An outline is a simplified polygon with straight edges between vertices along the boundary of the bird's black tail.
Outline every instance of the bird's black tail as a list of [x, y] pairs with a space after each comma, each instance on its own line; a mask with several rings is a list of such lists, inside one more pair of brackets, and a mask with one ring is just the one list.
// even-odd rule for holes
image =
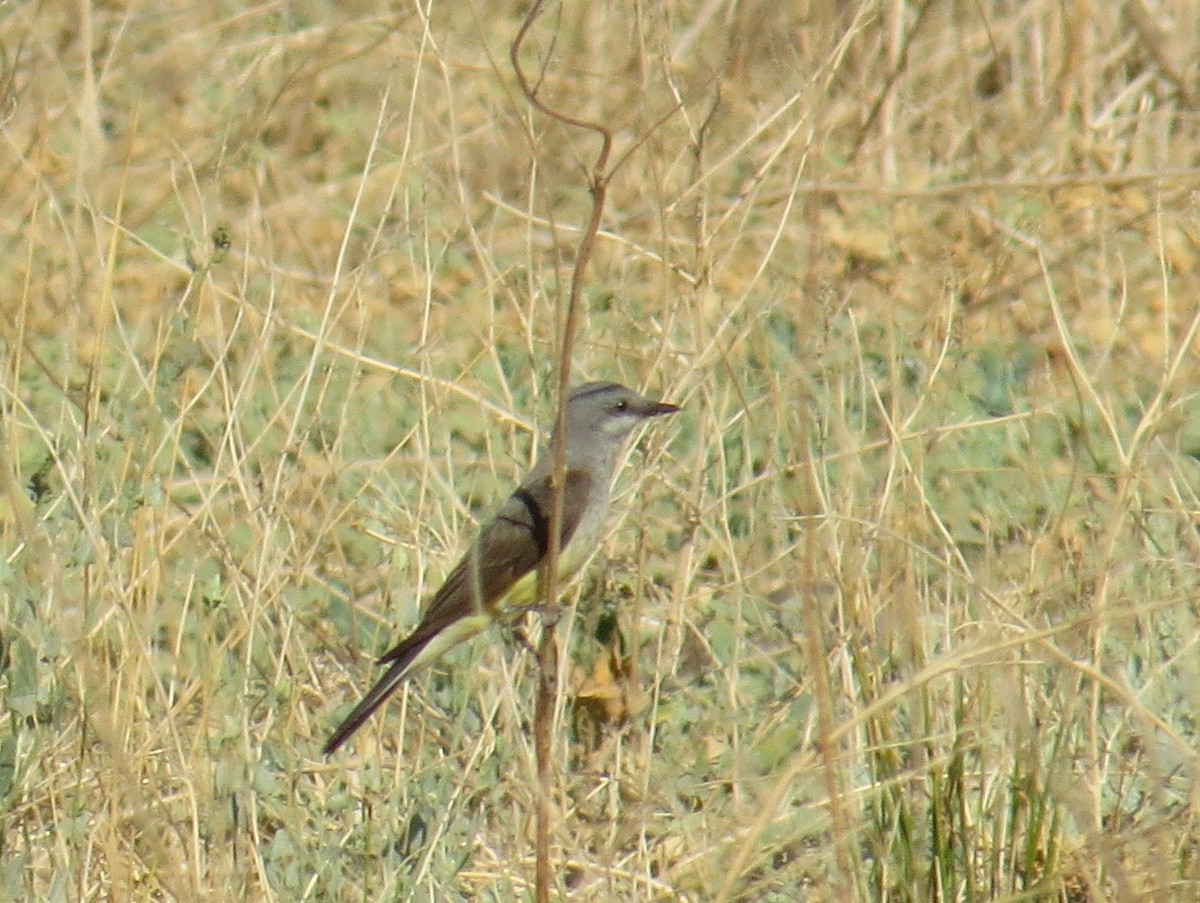
[[323, 755], [330, 756], [381, 706], [395, 689], [407, 678], [410, 667], [414, 660], [436, 634], [431, 634], [420, 637], [414, 636], [409, 643], [402, 643], [379, 660], [381, 664], [389, 664], [388, 669], [333, 733], [322, 749]]

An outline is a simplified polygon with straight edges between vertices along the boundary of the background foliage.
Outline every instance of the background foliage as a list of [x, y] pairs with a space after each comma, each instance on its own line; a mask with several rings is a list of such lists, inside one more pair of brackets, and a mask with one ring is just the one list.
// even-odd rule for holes
[[[626, 159], [611, 188], [574, 372], [647, 386], [686, 410], [642, 440], [622, 478], [613, 532], [575, 598], [559, 748], [561, 889], [577, 900], [1195, 900], [1200, 892], [1196, 799], [1200, 618], [1197, 608], [1197, 351], [1200, 7], [1190, 2], [716, 2], [569, 4], [539, 19], [526, 57], [551, 103], [610, 126]], [[327, 730], [372, 678], [370, 658], [398, 635], [522, 467], [549, 418], [560, 301], [588, 200], [583, 174], [593, 142], [533, 114], [517, 93], [506, 57], [522, 4], [97, 3], [0, 6], [0, 897], [53, 900], [509, 900], [527, 895], [532, 871], [532, 662], [502, 631], [421, 677], [333, 761], [317, 755]]]

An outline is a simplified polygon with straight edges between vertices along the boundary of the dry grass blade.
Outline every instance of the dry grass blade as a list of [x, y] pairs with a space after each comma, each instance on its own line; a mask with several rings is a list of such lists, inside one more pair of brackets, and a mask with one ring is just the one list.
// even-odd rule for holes
[[571, 372], [655, 387], [685, 411], [640, 443], [618, 481], [612, 533], [560, 624], [560, 730], [550, 745], [559, 821], [546, 839], [563, 893], [580, 900], [1194, 902], [1200, 895], [1196, 711], [1200, 709], [1200, 401], [1195, 390], [1200, 311], [1200, 122], [1195, 115], [1200, 6], [1187, 0], [1109, 4], [895, 2], [547, 4], [522, 53], [538, 100], [609, 130], [612, 158], [596, 166], [597, 138], [533, 112], [506, 60], [526, 10], [466, 4], [95, 4], [5, 4], [0, 13], [0, 659], [0, 899], [505, 900], [533, 897], [535, 663], [501, 631], [419, 677], [333, 764], [316, 755], [322, 738], [370, 674], [370, 657], [403, 630], [547, 433], [563, 333], [558, 299], [573, 264], [586, 261]]

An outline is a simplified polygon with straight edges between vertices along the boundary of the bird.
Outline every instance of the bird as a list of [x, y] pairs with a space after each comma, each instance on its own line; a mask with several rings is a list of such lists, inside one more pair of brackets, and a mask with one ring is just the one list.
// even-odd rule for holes
[[[377, 661], [386, 671], [334, 731], [322, 749], [326, 757], [337, 751], [409, 676], [436, 661], [451, 648], [476, 635], [495, 622], [507, 620], [537, 605], [539, 573], [549, 553], [553, 498], [555, 435], [517, 488], [481, 528], [473, 542], [429, 602], [417, 627]], [[557, 577], [562, 582], [577, 574], [599, 544], [609, 506], [611, 486], [622, 449], [629, 434], [641, 423], [681, 410], [676, 405], [651, 399], [616, 382], [587, 382], [570, 391], [563, 414], [563, 482]]]

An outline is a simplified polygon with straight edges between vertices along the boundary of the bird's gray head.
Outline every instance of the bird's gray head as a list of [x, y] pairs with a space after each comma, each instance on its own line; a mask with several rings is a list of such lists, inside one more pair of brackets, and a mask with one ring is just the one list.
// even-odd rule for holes
[[637, 425], [651, 418], [673, 413], [680, 409], [675, 405], [650, 399], [620, 384], [609, 382], [591, 382], [576, 387], [569, 395], [565, 413], [568, 438], [572, 445], [584, 439], [578, 437], [590, 437], [603, 442], [607, 436], [617, 440], [623, 439]]

